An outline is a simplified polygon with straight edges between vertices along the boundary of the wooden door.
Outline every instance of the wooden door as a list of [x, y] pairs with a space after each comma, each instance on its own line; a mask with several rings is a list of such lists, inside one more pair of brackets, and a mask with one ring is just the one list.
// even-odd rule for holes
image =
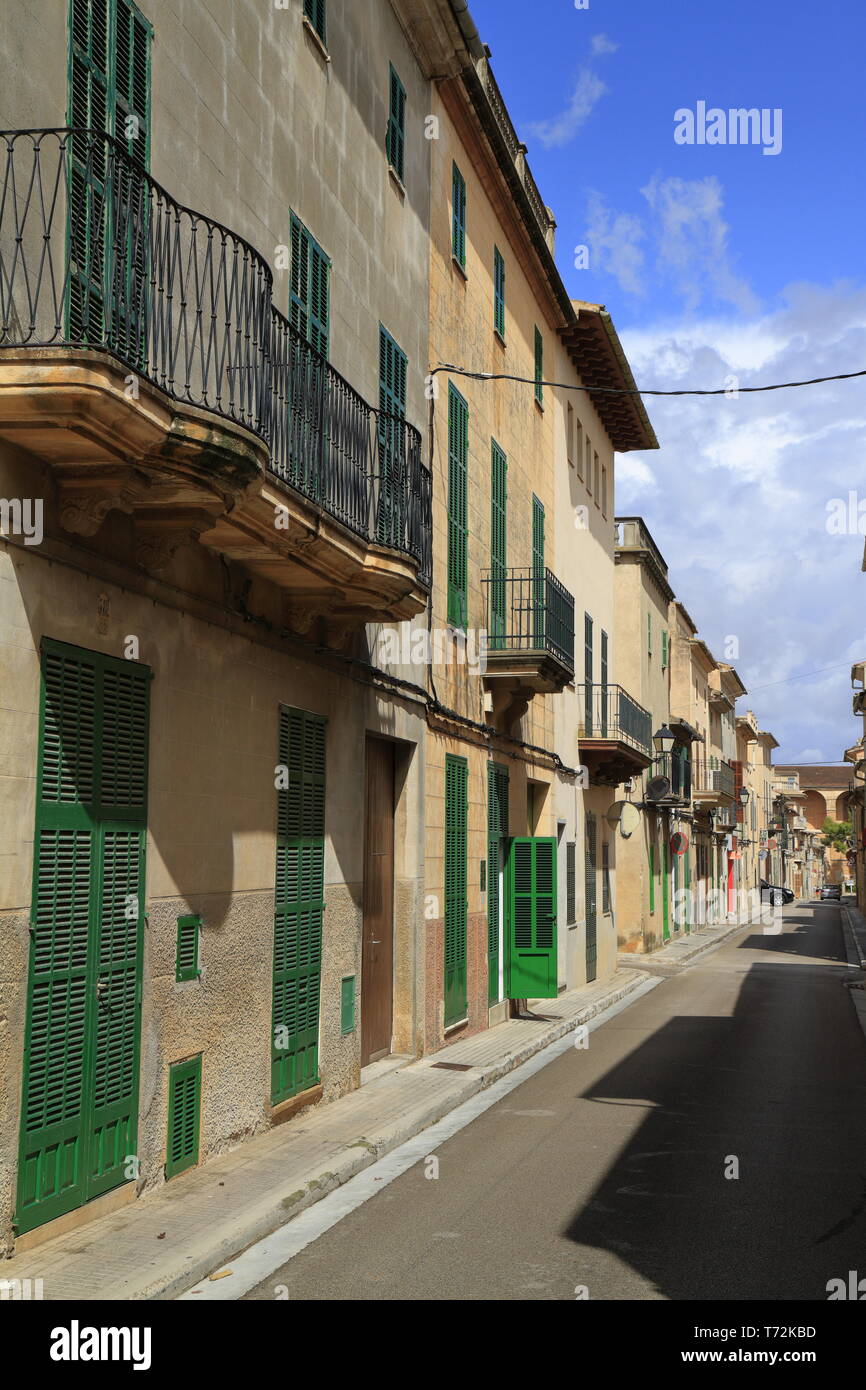
[[361, 1004], [361, 1066], [388, 1055], [391, 1051], [393, 1012], [394, 817], [394, 745], [370, 737], [366, 744], [366, 789]]

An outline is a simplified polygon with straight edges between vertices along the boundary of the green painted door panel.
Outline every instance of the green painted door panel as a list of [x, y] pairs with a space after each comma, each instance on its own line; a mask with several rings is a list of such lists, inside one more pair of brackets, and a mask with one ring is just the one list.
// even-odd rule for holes
[[446, 755], [445, 845], [444, 991], [444, 1019], [446, 1028], [466, 1017], [468, 1005], [467, 984], [467, 940], [468, 898], [467, 894], [468, 766], [465, 758]]
[[557, 842], [555, 838], [539, 837], [518, 837], [510, 842], [507, 866], [507, 919], [506, 996], [515, 999], [533, 998], [544, 999], [557, 997]]

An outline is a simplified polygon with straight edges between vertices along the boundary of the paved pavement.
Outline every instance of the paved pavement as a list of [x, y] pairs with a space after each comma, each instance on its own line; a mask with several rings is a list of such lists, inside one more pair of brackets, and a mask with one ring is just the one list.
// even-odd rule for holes
[[591, 1034], [588, 1050], [569, 1049], [435, 1149], [439, 1177], [428, 1177], [430, 1162], [419, 1161], [268, 1276], [248, 1297], [252, 1299], [571, 1300], [584, 1287], [593, 1300], [826, 1299], [827, 1281], [864, 1267], [866, 1228], [866, 1041], [844, 980], [859, 978], [849, 966], [838, 904], [786, 908], [781, 936], [742, 929], [717, 951], [665, 979]]

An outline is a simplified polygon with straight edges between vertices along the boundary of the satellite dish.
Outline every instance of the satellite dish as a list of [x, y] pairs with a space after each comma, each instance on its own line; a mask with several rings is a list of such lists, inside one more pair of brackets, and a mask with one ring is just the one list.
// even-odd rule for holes
[[666, 777], [662, 776], [658, 776], [651, 779], [648, 784], [646, 792], [646, 799], [650, 801], [660, 801], [670, 796], [671, 792], [671, 781]]
[[619, 825], [621, 835], [625, 838], [629, 838], [638, 827], [640, 820], [640, 815], [636, 806], [631, 801], [618, 801], [613, 803], [606, 814], [606, 818], [609, 824], [613, 826]]

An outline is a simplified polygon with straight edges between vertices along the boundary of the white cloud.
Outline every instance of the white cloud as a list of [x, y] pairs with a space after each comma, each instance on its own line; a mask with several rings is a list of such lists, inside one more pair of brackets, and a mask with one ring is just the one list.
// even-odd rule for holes
[[590, 69], [584, 68], [579, 73], [571, 99], [567, 107], [559, 116], [530, 124], [528, 129], [546, 148], [567, 145], [587, 119], [599, 100], [609, 89]]
[[687, 310], [695, 311], [708, 293], [717, 301], [728, 303], [745, 312], [754, 312], [757, 307], [755, 297], [746, 283], [735, 275], [731, 265], [728, 244], [729, 228], [722, 215], [723, 193], [718, 179], [712, 176], [692, 181], [671, 177], [664, 180], [656, 174], [641, 191], [653, 214], [658, 267], [663, 277], [670, 281], [685, 301]]
[[612, 214], [599, 193], [591, 192], [589, 200], [587, 239], [592, 265], [613, 275], [624, 289], [638, 297], [646, 291], [643, 275], [645, 256], [639, 244], [646, 235], [640, 219], [627, 214]]
[[[671, 582], [712, 649], [721, 654], [727, 636], [737, 636], [741, 653], [733, 662], [752, 694], [741, 700], [781, 742], [776, 761], [795, 760], [807, 748], [834, 762], [859, 734], [859, 723], [851, 714], [849, 665], [866, 651], [866, 576], [860, 572], [864, 536], [827, 533], [827, 502], [853, 491], [866, 502], [866, 392], [857, 380], [729, 399], [722, 397], [644, 398], [662, 450], [625, 456], [617, 461], [617, 513], [641, 513], [671, 567]], [[661, 389], [720, 388], [733, 373], [744, 387], [857, 370], [866, 360], [866, 289], [846, 283], [832, 286], [800, 284], [789, 287], [780, 306], [752, 320], [741, 314], [692, 318], [679, 327], [670, 321], [621, 333], [638, 384]]]
[[617, 52], [620, 46], [605, 34], [601, 33], [593, 37], [591, 47], [591, 51], [594, 56], [599, 56]]

